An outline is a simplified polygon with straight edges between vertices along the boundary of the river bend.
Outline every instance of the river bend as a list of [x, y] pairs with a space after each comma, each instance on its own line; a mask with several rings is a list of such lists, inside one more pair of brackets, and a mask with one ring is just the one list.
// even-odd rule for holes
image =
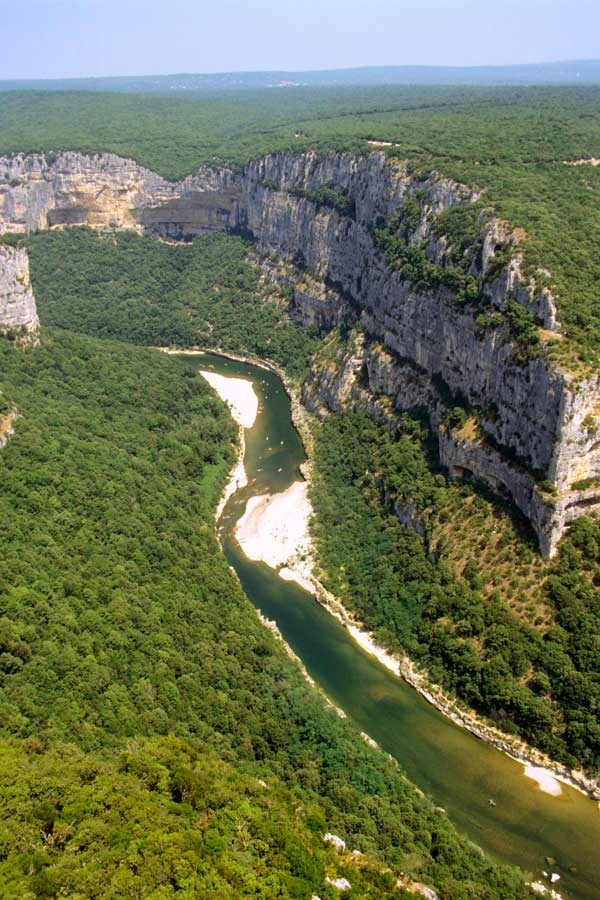
[[[269, 370], [208, 353], [202, 357], [201, 367], [222, 375], [247, 379], [253, 383], [260, 404], [254, 426], [245, 430], [245, 462], [248, 484], [230, 498], [219, 521], [220, 536], [228, 561], [233, 566], [249, 599], [268, 619], [275, 620], [282, 635], [328, 698], [399, 762], [410, 779], [446, 811], [458, 830], [497, 860], [520, 866], [551, 887], [541, 872], [556, 872], [561, 878], [554, 886], [566, 898], [593, 900], [600, 898], [600, 810], [598, 804], [564, 784], [559, 797], [544, 793], [535, 782], [524, 776], [524, 767], [454, 724], [411, 688], [358, 646], [343, 625], [296, 584], [281, 579], [274, 570], [246, 558], [235, 538], [235, 526], [251, 496], [283, 491], [302, 478], [299, 467], [305, 459], [304, 448], [291, 420], [290, 400], [279, 377]], [[198, 369], [199, 358], [181, 357]], [[556, 860], [550, 866], [545, 858]]]

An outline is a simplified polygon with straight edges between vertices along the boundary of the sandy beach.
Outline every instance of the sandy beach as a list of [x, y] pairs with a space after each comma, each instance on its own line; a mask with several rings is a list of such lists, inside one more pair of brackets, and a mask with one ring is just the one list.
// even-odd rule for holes
[[308, 499], [306, 482], [296, 481], [287, 490], [278, 494], [257, 496], [249, 499], [244, 514], [237, 524], [236, 537], [247, 557], [255, 561], [263, 561], [272, 568], [277, 569], [282, 566], [286, 568], [286, 580], [292, 580], [294, 564], [297, 559], [308, 556], [310, 551], [310, 538], [308, 528], [308, 520], [311, 513], [311, 507]]
[[536, 767], [528, 764], [524, 764], [524, 775], [527, 777], [536, 781], [542, 791], [554, 796], [560, 796], [562, 793], [562, 788], [560, 783], [556, 777], [552, 773], [545, 769], [540, 767]]
[[199, 370], [199, 374], [203, 376], [225, 402], [229, 405], [233, 418], [244, 430], [253, 427], [258, 411], [258, 399], [251, 381], [246, 379], [225, 376], [206, 370]]
[[238, 453], [235, 465], [231, 472], [215, 513], [215, 519], [218, 522], [229, 499], [239, 490], [246, 486], [248, 481], [244, 464], [245, 447], [244, 434], [244, 430], [240, 427], [240, 440]]
[[239, 426], [240, 436], [240, 443], [236, 463], [216, 509], [216, 520], [218, 521], [228, 500], [235, 493], [247, 484], [247, 477], [244, 464], [245, 443], [244, 438], [244, 429], [253, 427], [258, 411], [258, 399], [250, 380], [233, 377], [227, 377], [205, 370], [199, 372], [228, 405], [232, 416]]

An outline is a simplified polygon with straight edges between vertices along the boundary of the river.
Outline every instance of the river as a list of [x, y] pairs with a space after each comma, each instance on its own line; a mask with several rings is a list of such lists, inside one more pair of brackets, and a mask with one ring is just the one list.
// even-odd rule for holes
[[[280, 378], [270, 371], [209, 353], [202, 357], [201, 368], [251, 380], [259, 399], [259, 412], [253, 427], [245, 431], [245, 463], [249, 484], [229, 499], [218, 526], [226, 557], [234, 568], [250, 601], [268, 618], [276, 621], [279, 631], [328, 698], [399, 762], [411, 780], [445, 810], [459, 831], [499, 861], [517, 865], [543, 881], [542, 871], [558, 873], [561, 877], [555, 888], [574, 900], [597, 900], [600, 896], [600, 805], [564, 784], [558, 798], [542, 792], [536, 783], [524, 776], [524, 767], [451, 722], [413, 689], [358, 646], [346, 629], [307, 592], [284, 580], [264, 564], [250, 561], [243, 553], [232, 532], [250, 496], [281, 491], [302, 477], [298, 466], [306, 459], [302, 443], [291, 419], [290, 402]], [[188, 357], [185, 361], [199, 369], [199, 359]], [[557, 861], [550, 866], [544, 858], [552, 857]]]

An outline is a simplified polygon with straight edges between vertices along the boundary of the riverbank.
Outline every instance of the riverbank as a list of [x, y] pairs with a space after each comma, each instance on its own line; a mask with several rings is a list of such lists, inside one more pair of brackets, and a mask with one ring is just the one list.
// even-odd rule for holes
[[313, 594], [318, 602], [343, 625], [357, 644], [397, 677], [401, 677], [433, 706], [454, 723], [519, 763], [524, 767], [523, 775], [537, 782], [541, 791], [558, 798], [562, 792], [560, 782], [593, 799], [600, 799], [600, 788], [598, 781], [587, 777], [584, 772], [571, 770], [567, 767], [555, 762], [541, 752], [522, 741], [507, 735], [484, 720], [471, 710], [463, 708], [456, 699], [446, 694], [440, 686], [431, 683], [425, 671], [421, 670], [407, 655], [397, 656], [376, 643], [376, 639], [354, 615], [344, 607], [340, 600], [328, 591], [314, 574], [315, 565], [309, 540], [308, 551], [289, 560], [286, 567], [279, 570], [279, 575], [286, 580], [292, 580]]
[[449, 696], [437, 685], [431, 683], [426, 675], [407, 655], [397, 656], [377, 644], [373, 634], [365, 630], [363, 623], [344, 607], [340, 600], [328, 591], [314, 574], [315, 565], [311, 552], [310, 535], [303, 535], [300, 552], [290, 555], [288, 547], [281, 547], [279, 553], [273, 546], [277, 538], [278, 528], [269, 523], [266, 527], [253, 516], [252, 529], [256, 541], [264, 534], [264, 549], [253, 544], [251, 559], [263, 561], [277, 569], [279, 576], [288, 581], [293, 581], [312, 594], [323, 607], [342, 624], [356, 643], [366, 652], [375, 657], [382, 666], [408, 683], [433, 706], [454, 723], [522, 765], [524, 776], [535, 781], [544, 793], [556, 797], [562, 794], [561, 783], [569, 786], [592, 799], [599, 799], [600, 793], [597, 782], [589, 778], [582, 772], [574, 772], [550, 759], [524, 742], [506, 735], [470, 710], [462, 708], [456, 699]]
[[510, 737], [494, 727], [470, 710], [461, 708], [457, 700], [444, 693], [440, 687], [430, 682], [426, 673], [419, 669], [407, 655], [397, 656], [377, 644], [373, 634], [364, 629], [364, 624], [345, 608], [338, 598], [331, 594], [314, 575], [312, 559], [309, 552], [304, 559], [297, 557], [289, 561], [287, 566], [279, 570], [278, 574], [287, 581], [292, 580], [314, 595], [316, 600], [343, 625], [357, 644], [365, 651], [376, 658], [381, 665], [408, 683], [433, 706], [455, 724], [469, 732], [523, 766], [523, 775], [535, 781], [544, 793], [558, 798], [562, 794], [561, 783], [575, 789], [592, 799], [600, 799], [600, 788], [596, 780], [590, 779], [583, 772], [573, 771], [554, 761], [524, 742]]
[[542, 791], [558, 798], [561, 793], [560, 782], [593, 799], [600, 799], [600, 787], [597, 781], [586, 776], [583, 772], [571, 770], [567, 767], [555, 762], [526, 743], [505, 734], [470, 710], [462, 708], [456, 699], [444, 693], [442, 689], [428, 680], [427, 674], [420, 670], [408, 656], [395, 656], [377, 644], [372, 634], [364, 630], [364, 626], [334, 597], [314, 578], [313, 583], [316, 599], [343, 624], [356, 642], [389, 670], [406, 681], [440, 712], [453, 722], [523, 766], [523, 775], [536, 781]]
[[[278, 539], [283, 531], [271, 509], [269, 529], [263, 527], [258, 511], [258, 504], [250, 510], [256, 514], [252, 516], [251, 540], [254, 544], [252, 559], [263, 559], [285, 580], [295, 582], [314, 596], [321, 605], [343, 625], [357, 644], [390, 671], [407, 682], [433, 706], [454, 723], [522, 765], [524, 776], [534, 780], [545, 793], [559, 798], [561, 782], [594, 799], [600, 799], [600, 785], [597, 779], [591, 779], [583, 772], [555, 762], [523, 741], [506, 734], [447, 694], [437, 685], [406, 655], [398, 656], [378, 645], [374, 637], [356, 617], [346, 609], [338, 598], [329, 593], [317, 577], [312, 543], [308, 524], [311, 512], [309, 500], [307, 510], [304, 504], [298, 505], [299, 491], [293, 493], [294, 503], [277, 504], [274, 509], [287, 516], [298, 514], [304, 523], [305, 531], [300, 530], [297, 551], [291, 553], [289, 542], [278, 548]], [[301, 468], [306, 482], [304, 491], [308, 491], [310, 482], [310, 461], [312, 452], [311, 417], [300, 402], [298, 389], [277, 366], [251, 357], [224, 353], [219, 351], [219, 355], [272, 371], [280, 377], [290, 398], [293, 423], [302, 438], [309, 462]], [[278, 495], [264, 495], [262, 499], [269, 498], [261, 507], [265, 513], [272, 505], [272, 498]], [[199, 348], [193, 348], [192, 353], [202, 354]]]
[[150, 348], [171, 355], [202, 356], [210, 354], [243, 363], [252, 365], [264, 370], [272, 372], [277, 375], [283, 384], [290, 400], [292, 419], [294, 425], [300, 436], [308, 458], [307, 467], [309, 466], [313, 448], [313, 440], [310, 423], [311, 415], [302, 404], [297, 386], [289, 377], [283, 368], [270, 361], [262, 359], [251, 354], [238, 354], [217, 348], [208, 350], [197, 346], [184, 350], [167, 347], [154, 347]]
[[[294, 556], [285, 568], [279, 570], [279, 575], [286, 580], [292, 580], [313, 594], [319, 603], [343, 625], [362, 649], [371, 654], [387, 669], [402, 678], [416, 690], [433, 706], [454, 723], [522, 765], [524, 776], [535, 781], [543, 792], [556, 797], [561, 796], [560, 782], [595, 800], [600, 800], [600, 778], [591, 778], [581, 770], [573, 770], [563, 764], [557, 762], [524, 741], [506, 734], [473, 711], [462, 706], [458, 700], [445, 693], [439, 685], [431, 682], [426, 672], [421, 669], [406, 655], [398, 656], [377, 644], [375, 638], [355, 616], [345, 608], [339, 599], [329, 592], [315, 575], [314, 547], [309, 533], [308, 543], [303, 543], [303, 552]], [[308, 461], [302, 470], [309, 490], [310, 485], [311, 459], [313, 444], [310, 423], [311, 416], [302, 405], [295, 386], [283, 377], [282, 381], [290, 398], [293, 422], [304, 443]], [[309, 433], [309, 442], [305, 441], [305, 432]], [[311, 509], [307, 517], [307, 523], [310, 519]]]

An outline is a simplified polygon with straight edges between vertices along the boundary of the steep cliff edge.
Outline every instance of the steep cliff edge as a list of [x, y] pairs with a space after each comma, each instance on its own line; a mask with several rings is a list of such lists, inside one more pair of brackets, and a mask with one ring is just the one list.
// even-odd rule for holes
[[[353, 396], [372, 404], [372, 394], [388, 394], [396, 411], [425, 406], [439, 438], [440, 459], [454, 477], [476, 477], [513, 501], [532, 523], [544, 554], [552, 554], [569, 520], [599, 507], [598, 488], [591, 482], [600, 472], [600, 444], [596, 438], [598, 377], [577, 380], [546, 361], [537, 326], [555, 334], [559, 327], [551, 292], [524, 278], [518, 244], [508, 227], [474, 204], [480, 199], [475, 193], [434, 173], [425, 178], [411, 176], [404, 166], [375, 153], [364, 159], [343, 156], [321, 159], [313, 155], [267, 157], [246, 170], [247, 225], [263, 251], [281, 255], [306, 272], [294, 294], [299, 319], [334, 326], [342, 320], [358, 322], [365, 338], [314, 375], [314, 385], [306, 392], [337, 409]], [[466, 435], [448, 421], [448, 410], [458, 405], [477, 420], [476, 438]], [[518, 310], [523, 308], [530, 319], [520, 322]], [[533, 337], [533, 350], [526, 346], [525, 338]]]
[[112, 154], [99, 154], [88, 156], [75, 152], [65, 152], [46, 156], [41, 154], [0, 157], [0, 232], [25, 232], [57, 226], [85, 224], [97, 228], [131, 228], [178, 240], [190, 240], [200, 234], [233, 226], [239, 219], [237, 181], [228, 173], [202, 168], [195, 175], [175, 184], [131, 161]]
[[[294, 315], [304, 323], [326, 329], [359, 327], [364, 337], [328, 364], [328, 371], [315, 371], [305, 394], [313, 403], [333, 407], [358, 397], [373, 407], [373, 396], [386, 393], [395, 412], [425, 406], [439, 441], [440, 459], [452, 476], [480, 479], [514, 502], [535, 527], [543, 554], [551, 555], [569, 520], [600, 508], [599, 377], [574, 377], [549, 362], [543, 343], [561, 329], [545, 272], [524, 275], [518, 241], [506, 223], [496, 220], [475, 191], [434, 173], [412, 175], [405, 165], [378, 152], [362, 158], [345, 155], [271, 155], [248, 165], [242, 173], [204, 168], [181, 182], [170, 183], [134, 163], [109, 154], [61, 153], [52, 159], [37, 155], [0, 159], [0, 231], [16, 231], [83, 223], [99, 228], [128, 228], [183, 241], [216, 228], [251, 232], [261, 251], [288, 261], [289, 282], [294, 289]], [[459, 407], [474, 424], [470, 430], [458, 427], [449, 412]]]
[[39, 329], [39, 323], [35, 301], [29, 276], [29, 268], [27, 252], [23, 249], [0, 245], [0, 332], [14, 334], [21, 343], [36, 343]]
[[[20, 346], [37, 345], [39, 332], [39, 323], [34, 295], [30, 284], [28, 258], [26, 250], [0, 244], [0, 334], [8, 335]], [[14, 424], [19, 412], [0, 391], [0, 449], [4, 447], [14, 432]]]

